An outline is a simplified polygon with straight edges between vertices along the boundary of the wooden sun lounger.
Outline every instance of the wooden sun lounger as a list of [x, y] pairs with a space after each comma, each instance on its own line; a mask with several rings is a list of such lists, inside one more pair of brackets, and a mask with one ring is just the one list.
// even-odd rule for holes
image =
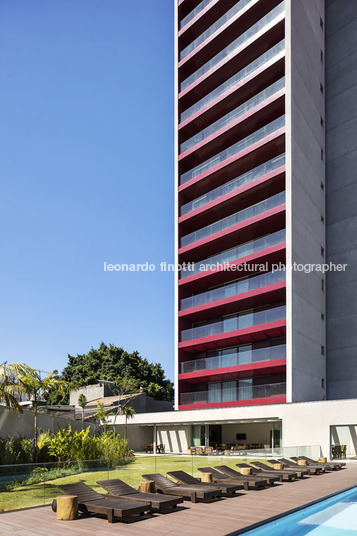
[[[245, 476], [239, 472], [234, 469], [224, 465], [221, 466], [216, 466], [216, 470], [217, 469], [227, 476], [232, 478]], [[263, 479], [267, 480], [268, 484], [271, 485], [281, 480], [279, 476], [278, 475], [274, 476], [263, 476], [255, 475], [256, 478]]]
[[[326, 472], [326, 467], [320, 466], [316, 464], [314, 465], [309, 464], [311, 465], [307, 465], [305, 466], [311, 470], [311, 474], [315, 474], [322, 473]], [[290, 459], [290, 463], [292, 467], [294, 463], [297, 465], [299, 465], [297, 463], [299, 459], [298, 457], [291, 457]]]
[[277, 472], [271, 472], [263, 471], [246, 463], [237, 463], [236, 466], [240, 468], [250, 468], [252, 472], [255, 476], [263, 478], [266, 477], [277, 477], [281, 483], [283, 480], [284, 475], [280, 474]]
[[316, 461], [308, 457], [304, 456], [299, 456], [299, 459], [302, 459], [306, 461], [308, 465], [310, 464], [315, 465], [328, 466], [333, 470], [338, 470], [342, 468], [341, 467], [346, 465], [346, 463], [338, 462], [332, 462], [330, 461], [325, 463]]
[[113, 479], [96, 482], [111, 496], [119, 497], [126, 500], [133, 501], [138, 503], [149, 502], [151, 505], [152, 510], [161, 511], [171, 508], [176, 508], [178, 504], [183, 502], [183, 498], [178, 496], [173, 496], [169, 497], [158, 493], [143, 493], [139, 492], [135, 489], [119, 479]]
[[196, 503], [198, 499], [205, 501], [215, 499], [221, 497], [222, 493], [220, 489], [211, 489], [198, 486], [184, 486], [178, 485], [168, 478], [158, 473], [153, 474], [148, 474], [142, 475], [144, 479], [154, 481], [156, 490], [166, 495], [173, 495], [182, 497], [186, 500], [190, 500], [194, 503]]
[[284, 470], [287, 470], [295, 472], [298, 478], [302, 478], [311, 474], [310, 470], [306, 467], [299, 466], [295, 464], [295, 466], [293, 467], [281, 458], [282, 459], [270, 459], [267, 461], [271, 464], [281, 463], [284, 464]]
[[322, 468], [317, 468], [305, 465], [307, 466], [300, 466], [295, 462], [291, 460], [284, 458], [280, 458], [276, 461], [278, 461], [278, 463], [282, 463], [286, 466], [288, 466], [283, 470], [288, 470], [297, 471], [303, 467], [304, 469], [308, 471], [309, 475], [318, 475], [322, 474]]
[[240, 477], [231, 478], [218, 471], [217, 469], [210, 467], [205, 467], [203, 468], [198, 468], [199, 471], [203, 473], [207, 473], [207, 472], [212, 474], [212, 478], [214, 482], [232, 484], [242, 484], [245, 490], [262, 488], [268, 486], [267, 480], [265, 479], [256, 478], [255, 475], [247, 476], [240, 475]]
[[237, 485], [221, 483], [206, 483], [190, 475], [184, 471], [171, 471], [166, 473], [173, 478], [178, 481], [183, 485], [196, 486], [220, 489], [222, 492], [222, 494], [231, 496], [234, 495], [237, 490], [243, 488], [243, 484], [237, 484]]
[[105, 497], [98, 493], [90, 487], [80, 481], [79, 483], [61, 485], [57, 485], [58, 489], [65, 495], [74, 495], [78, 496], [78, 501], [79, 511], [86, 513], [101, 514], [107, 516], [108, 522], [113, 523], [116, 518], [123, 519], [138, 514], [143, 514], [151, 511], [151, 506], [149, 502], [144, 502], [140, 504], [133, 504], [133, 501]]
[[294, 472], [286, 470], [277, 470], [270, 466], [261, 462], [251, 462], [251, 466], [252, 464], [258, 471], [260, 470], [262, 475], [266, 474], [275, 475], [279, 474], [283, 477], [283, 481], [292, 481], [296, 480], [297, 476], [296, 472]]

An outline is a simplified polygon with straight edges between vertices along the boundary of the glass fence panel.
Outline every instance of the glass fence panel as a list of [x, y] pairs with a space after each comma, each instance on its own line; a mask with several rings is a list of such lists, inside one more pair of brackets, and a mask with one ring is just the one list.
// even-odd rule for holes
[[260, 56], [229, 79], [220, 85], [201, 99], [181, 113], [180, 118], [181, 123], [222, 95], [263, 65], [271, 60], [285, 50], [285, 40], [283, 40]]
[[196, 177], [202, 173], [221, 163], [269, 135], [285, 126], [285, 116], [281, 116], [253, 133], [212, 157], [204, 162], [184, 173], [180, 177], [180, 185], [184, 184], [188, 181]]
[[204, 227], [198, 230], [183, 236], [180, 241], [180, 247], [183, 247], [200, 240], [208, 237], [218, 232], [222, 231], [251, 218], [264, 213], [285, 203], [285, 192], [281, 192], [256, 204], [246, 208], [236, 213]]
[[183, 268], [180, 272], [181, 279], [193, 275], [214, 268], [220, 265], [225, 264], [251, 254], [284, 242], [285, 238], [285, 230], [281, 230], [252, 241], [248, 242], [236, 247], [193, 264], [188, 268]]
[[[155, 468], [153, 456], [143, 456], [138, 464], [136, 458], [128, 458], [108, 460], [89, 460], [8, 465], [0, 465], [0, 511], [15, 510], [19, 508], [41, 506], [51, 504], [54, 499], [61, 494], [58, 485], [82, 481], [99, 492], [104, 492], [96, 482], [100, 480], [107, 480], [111, 478], [123, 478], [127, 483], [131, 483], [137, 487], [139, 479], [139, 472], [148, 469], [153, 473]], [[133, 470], [133, 461], [137, 470]]]
[[284, 12], [284, 1], [266, 15], [237, 38], [212, 58], [184, 80], [180, 85], [180, 91], [182, 91], [210, 70], [220, 62], [236, 51], [245, 43], [265, 28], [277, 17]]
[[208, 137], [230, 123], [270, 97], [285, 87], [285, 76], [279, 80], [270, 86], [236, 108], [195, 135], [180, 145], [180, 151], [182, 153]]
[[193, 41], [184, 49], [180, 52], [180, 61], [184, 58], [191, 52], [207, 39], [229, 20], [246, 6], [251, 0], [239, 0], [235, 6], [230, 9], [213, 24]]
[[209, 324], [195, 327], [181, 331], [181, 341], [183, 342], [196, 339], [246, 328], [275, 321], [284, 319], [286, 314], [286, 310], [285, 306], [280, 306], [257, 312], [246, 312]]
[[286, 356], [286, 345], [284, 344], [262, 348], [238, 352], [239, 351], [232, 351], [223, 355], [183, 362], [181, 365], [181, 373], [188, 373], [206, 370], [211, 370], [220, 368], [229, 367], [258, 362], [279, 359], [284, 359]]
[[282, 154], [255, 168], [210, 191], [205, 194], [182, 206], [181, 207], [180, 212], [181, 216], [199, 208], [214, 200], [239, 188], [244, 185], [249, 183], [256, 179], [277, 169], [285, 164], [285, 154]]

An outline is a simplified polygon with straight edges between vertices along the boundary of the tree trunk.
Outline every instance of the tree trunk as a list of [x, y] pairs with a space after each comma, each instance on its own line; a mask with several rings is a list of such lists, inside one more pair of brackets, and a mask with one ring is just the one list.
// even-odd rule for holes
[[84, 424], [84, 407], [82, 407], [82, 430], [83, 432]]
[[34, 417], [34, 455], [35, 463], [37, 463], [37, 397], [35, 393], [34, 400], [34, 405], [35, 403], [34, 410], [35, 408]]
[[125, 414], [125, 419], [124, 434], [124, 440], [126, 440], [127, 432], [127, 417]]

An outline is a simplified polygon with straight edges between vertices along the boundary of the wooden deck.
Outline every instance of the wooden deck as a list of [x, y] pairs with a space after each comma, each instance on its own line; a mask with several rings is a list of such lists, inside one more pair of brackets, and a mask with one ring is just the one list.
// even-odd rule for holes
[[192, 504], [186, 501], [181, 509], [167, 514], [156, 514], [150, 517], [145, 517], [135, 522], [109, 524], [106, 520], [98, 518], [83, 518], [71, 522], [57, 521], [55, 515], [48, 506], [0, 514], [0, 536], [61, 536], [65, 534], [69, 536], [105, 536], [115, 534], [137, 536], [165, 536], [170, 535], [191, 536], [226, 536], [235, 531], [346, 488], [357, 485], [357, 463], [349, 463], [347, 469], [311, 477], [289, 483], [278, 484], [271, 488], [257, 491], [241, 492], [236, 498], [227, 498], [211, 503], [202, 503]]

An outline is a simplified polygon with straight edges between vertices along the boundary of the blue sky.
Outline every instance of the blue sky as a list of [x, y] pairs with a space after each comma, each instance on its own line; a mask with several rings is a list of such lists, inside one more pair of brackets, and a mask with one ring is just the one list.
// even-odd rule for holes
[[0, 0], [0, 224], [1, 242], [0, 361], [21, 361], [43, 370], [63, 369], [67, 362], [67, 354], [85, 353], [102, 341], [138, 351], [151, 361], [161, 362], [169, 377], [173, 378], [174, 332], [173, 298], [174, 282], [172, 272], [128, 273], [104, 272], [103, 263], [173, 262], [174, 207], [173, 42], [173, 2], [166, 0]]

